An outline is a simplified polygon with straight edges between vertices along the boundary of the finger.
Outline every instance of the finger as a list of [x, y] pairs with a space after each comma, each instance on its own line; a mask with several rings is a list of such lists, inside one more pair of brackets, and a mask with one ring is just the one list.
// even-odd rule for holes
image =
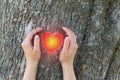
[[63, 27], [63, 29], [70, 38], [72, 41], [72, 42], [76, 42], [76, 40], [77, 36], [69, 29], [65, 27]]
[[40, 37], [37, 35], [35, 35], [34, 40], [34, 49], [33, 47], [34, 52], [39, 53], [40, 51]]
[[21, 44], [22, 48], [24, 49], [28, 49], [32, 48], [31, 42], [30, 44], [28, 41], [24, 40]]
[[70, 43], [70, 38], [68, 37], [66, 37], [64, 41], [63, 48], [61, 52], [61, 53], [65, 53], [68, 52]]
[[34, 35], [42, 30], [41, 28], [37, 28], [37, 29], [30, 32], [26, 37], [23, 42], [25, 45], [31, 48], [32, 48], [32, 42], [31, 41]]
[[29, 33], [26, 38], [27, 40], [31, 40], [35, 34], [41, 31], [42, 29], [43, 28], [38, 28], [34, 30]]
[[63, 27], [64, 32], [65, 31], [67, 35], [71, 37], [71, 36], [75, 36], [75, 34], [69, 29], [65, 27]]
[[[78, 47], [77, 42], [72, 40], [71, 41], [69, 51], [70, 54], [73, 54], [74, 53], [75, 54]], [[71, 53], [72, 51], [73, 53]]]

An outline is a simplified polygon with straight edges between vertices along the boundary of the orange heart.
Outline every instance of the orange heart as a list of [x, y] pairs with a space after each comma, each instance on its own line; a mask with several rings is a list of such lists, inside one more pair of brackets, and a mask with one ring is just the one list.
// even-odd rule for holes
[[42, 34], [41, 37], [41, 42], [43, 46], [48, 52], [52, 54], [53, 53], [57, 51], [62, 45], [63, 41], [63, 36], [59, 33], [56, 32], [53, 34], [49, 32], [46, 32]]

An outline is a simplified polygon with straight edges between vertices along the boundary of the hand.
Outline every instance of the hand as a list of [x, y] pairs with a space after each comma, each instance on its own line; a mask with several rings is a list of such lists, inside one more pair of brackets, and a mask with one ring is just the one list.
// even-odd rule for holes
[[[35, 62], [38, 63], [41, 56], [41, 51], [40, 51], [40, 37], [38, 35], [35, 34], [41, 31], [42, 29], [41, 28], [38, 28], [34, 30], [29, 33], [24, 40], [21, 45], [22, 45], [22, 48], [23, 48], [24, 52], [27, 61], [29, 63], [29, 62]], [[34, 37], [34, 45], [32, 45], [32, 39], [33, 39], [33, 37]], [[35, 36], [35, 37], [34, 36]]]
[[63, 48], [61, 52], [60, 53], [60, 61], [62, 65], [62, 66], [66, 66], [67, 65], [68, 66], [73, 65], [74, 58], [78, 47], [76, 40], [76, 36], [75, 35], [70, 29], [63, 27], [63, 30], [66, 32], [67, 36], [64, 41]]

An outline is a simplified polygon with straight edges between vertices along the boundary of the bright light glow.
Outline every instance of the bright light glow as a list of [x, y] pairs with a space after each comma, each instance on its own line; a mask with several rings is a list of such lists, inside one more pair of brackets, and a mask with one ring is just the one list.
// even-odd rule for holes
[[52, 48], [53, 47], [55, 47], [58, 43], [57, 39], [53, 38], [55, 37], [50, 37], [46, 42], [48, 46]]
[[63, 38], [61, 34], [60, 33], [56, 33], [52, 34], [50, 32], [46, 32], [42, 34], [41, 41], [43, 46], [49, 53], [53, 53], [59, 49], [62, 45], [63, 41]]

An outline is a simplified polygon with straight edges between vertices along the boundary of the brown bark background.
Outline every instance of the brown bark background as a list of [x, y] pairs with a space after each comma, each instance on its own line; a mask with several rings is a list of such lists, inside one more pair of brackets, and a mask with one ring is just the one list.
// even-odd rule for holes
[[[22, 80], [23, 75], [25, 68], [25, 58], [23, 54], [23, 51], [20, 44], [28, 32], [32, 30], [33, 28], [40, 27], [44, 28], [44, 30], [52, 31], [53, 32], [57, 30], [62, 26], [64, 26], [68, 27], [73, 30], [77, 36], [77, 39], [79, 47], [75, 58], [74, 65], [75, 72], [77, 79], [78, 80], [120, 80], [120, 0], [0, 0], [0, 80]], [[48, 54], [43, 49], [42, 54], [42, 58], [38, 67], [37, 80], [62, 80], [62, 73], [60, 64], [58, 58], [58, 52], [54, 55], [52, 56]]]

